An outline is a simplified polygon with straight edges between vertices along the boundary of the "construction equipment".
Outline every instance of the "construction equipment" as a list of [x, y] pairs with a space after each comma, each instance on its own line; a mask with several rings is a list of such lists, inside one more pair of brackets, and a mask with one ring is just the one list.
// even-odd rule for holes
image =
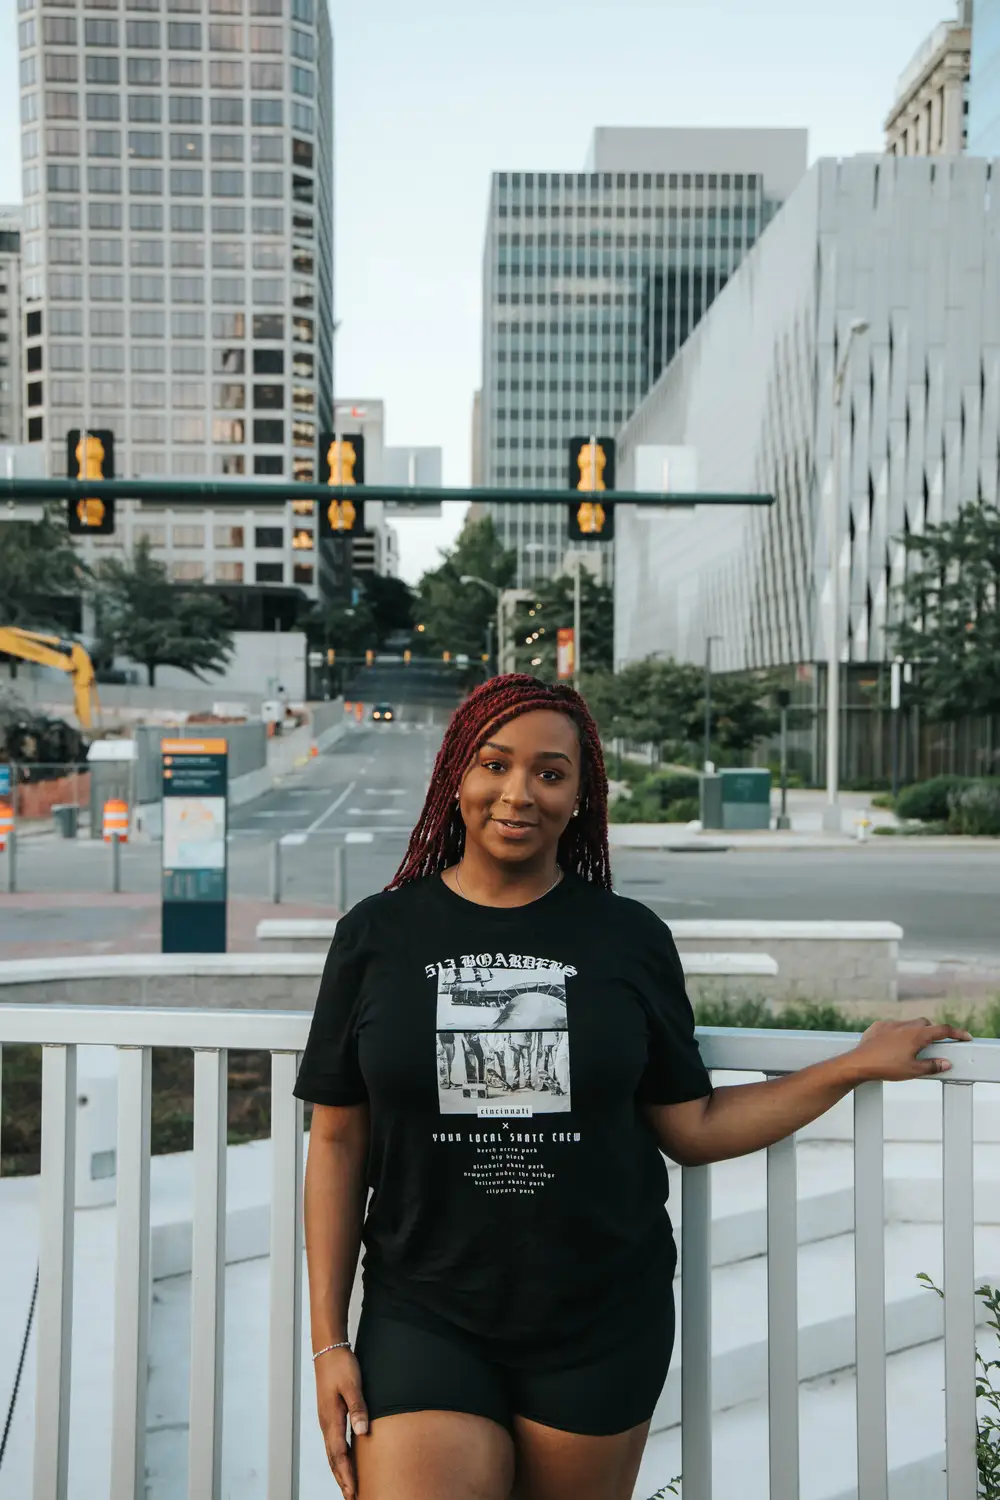
[[0, 653], [67, 672], [72, 678], [76, 714], [82, 728], [91, 729], [99, 715], [100, 707], [96, 687], [96, 674], [89, 654], [78, 642], [51, 635], [43, 634], [15, 627], [0, 627]]

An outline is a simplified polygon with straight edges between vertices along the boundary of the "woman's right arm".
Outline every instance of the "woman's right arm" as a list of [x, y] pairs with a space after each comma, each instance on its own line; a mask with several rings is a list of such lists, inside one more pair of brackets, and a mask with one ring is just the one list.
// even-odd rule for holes
[[[366, 1165], [369, 1147], [369, 1112], [367, 1104], [344, 1106], [314, 1105], [304, 1185], [304, 1225], [308, 1272], [312, 1345], [314, 1352], [347, 1340], [348, 1310], [360, 1249], [366, 1190]], [[346, 1348], [328, 1351], [315, 1361], [318, 1413], [331, 1468], [346, 1500], [356, 1500], [356, 1475], [346, 1439], [347, 1418], [356, 1437], [367, 1432], [367, 1412], [362, 1393], [359, 1367], [352, 1351]]]

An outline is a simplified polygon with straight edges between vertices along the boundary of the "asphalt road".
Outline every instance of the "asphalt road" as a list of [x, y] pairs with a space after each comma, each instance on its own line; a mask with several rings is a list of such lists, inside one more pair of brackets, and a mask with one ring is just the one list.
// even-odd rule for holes
[[[616, 887], [623, 893], [644, 901], [664, 917], [889, 919], [904, 927], [903, 957], [1000, 964], [1000, 848], [912, 849], [892, 841], [875, 840], [863, 847], [782, 852], [676, 853], [624, 850], [614, 860]], [[282, 845], [282, 900], [289, 905], [332, 905], [335, 897], [335, 846], [347, 840], [349, 904], [381, 888], [396, 870], [421, 807], [441, 732], [424, 721], [408, 724], [404, 710], [402, 722], [387, 726], [361, 725], [331, 751], [289, 775], [278, 789], [231, 815], [230, 890], [233, 895], [269, 902], [272, 885], [272, 845], [290, 834], [295, 842]], [[29, 893], [72, 893], [57, 922], [61, 940], [97, 933], [111, 945], [128, 926], [129, 915], [101, 896], [110, 890], [110, 856], [105, 846], [83, 839], [73, 843], [47, 838], [22, 841], [19, 853], [19, 890]], [[41, 950], [56, 925], [51, 911], [25, 912], [0, 893], [0, 945], [30, 942]], [[160, 845], [134, 842], [123, 853], [123, 885], [127, 892], [154, 897], [160, 888]]]

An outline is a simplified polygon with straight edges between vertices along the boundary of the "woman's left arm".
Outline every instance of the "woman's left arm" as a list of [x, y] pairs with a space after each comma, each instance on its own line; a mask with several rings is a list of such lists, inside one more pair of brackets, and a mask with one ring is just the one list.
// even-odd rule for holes
[[932, 1076], [947, 1071], [952, 1065], [945, 1059], [920, 1060], [918, 1054], [930, 1044], [945, 1040], [971, 1041], [969, 1032], [922, 1018], [910, 1021], [878, 1021], [866, 1030], [858, 1044], [847, 1053], [774, 1080], [718, 1088], [709, 1096], [680, 1104], [643, 1106], [643, 1113], [664, 1153], [681, 1166], [703, 1165], [755, 1152], [787, 1137], [819, 1117], [861, 1083], [875, 1080], [894, 1081]]

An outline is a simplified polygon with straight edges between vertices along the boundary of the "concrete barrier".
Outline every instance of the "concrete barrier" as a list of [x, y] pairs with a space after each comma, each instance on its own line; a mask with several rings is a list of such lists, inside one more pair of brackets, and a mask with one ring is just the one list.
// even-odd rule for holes
[[[683, 961], [690, 955], [727, 954], [743, 958], [755, 953], [768, 955], [776, 961], [777, 969], [757, 991], [774, 1000], [807, 999], [816, 1001], [878, 1003], [898, 1000], [897, 968], [902, 927], [886, 922], [781, 921], [713, 920], [680, 920], [669, 924]], [[257, 925], [258, 941], [279, 942], [288, 950], [321, 950], [329, 946], [336, 923], [332, 920], [267, 919]]]
[[[21, 959], [0, 963], [0, 1006], [5, 1002], [103, 1005], [116, 1004], [218, 1009], [313, 1010], [326, 952], [285, 951], [268, 953], [184, 954], [133, 954]], [[776, 975], [776, 963], [768, 954], [687, 954], [683, 960], [689, 981], [759, 985]]]

